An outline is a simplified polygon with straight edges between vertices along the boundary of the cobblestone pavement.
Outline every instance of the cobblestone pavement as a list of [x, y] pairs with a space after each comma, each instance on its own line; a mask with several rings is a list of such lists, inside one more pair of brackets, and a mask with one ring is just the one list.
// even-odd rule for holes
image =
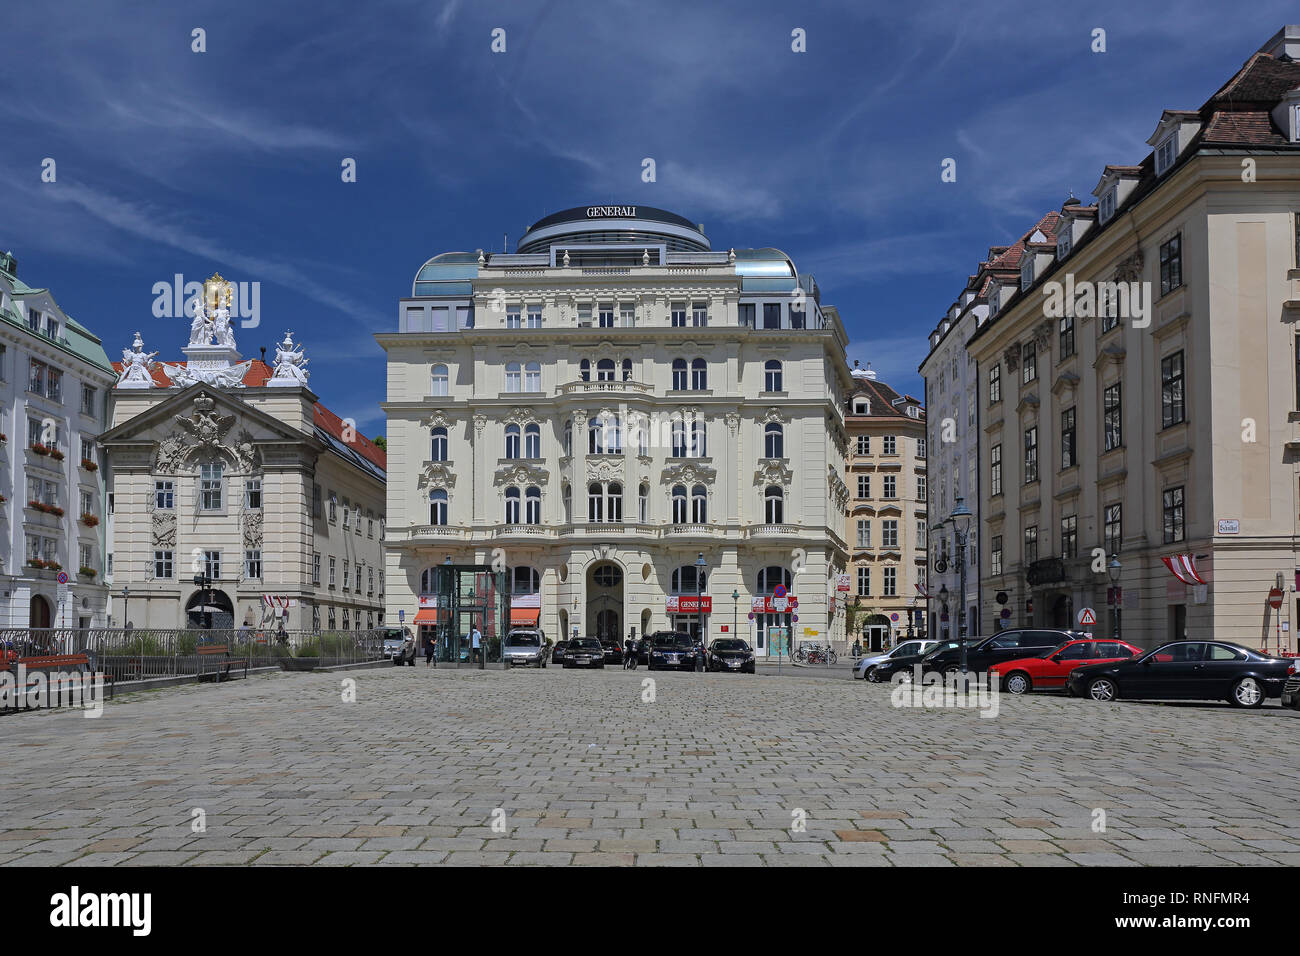
[[[94, 721], [68, 710], [6, 716], [0, 762], [0, 865], [425, 864], [754, 866], [759, 865], [930, 866], [1300, 864], [1298, 715], [1272, 704], [1255, 713], [1219, 705], [1104, 704], [1050, 697], [999, 698], [1000, 715], [988, 720], [973, 710], [892, 708], [889, 687], [826, 678], [654, 673], [656, 700], [642, 701], [645, 671], [448, 671], [420, 667], [328, 674], [275, 674], [232, 683], [122, 695]], [[355, 680], [356, 702], [342, 701], [343, 681]], [[507, 832], [491, 827], [499, 807]]]

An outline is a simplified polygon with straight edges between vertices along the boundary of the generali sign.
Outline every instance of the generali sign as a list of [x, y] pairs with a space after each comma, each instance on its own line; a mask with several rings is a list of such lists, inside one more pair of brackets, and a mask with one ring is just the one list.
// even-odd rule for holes
[[798, 599], [790, 594], [781, 598], [770, 596], [752, 598], [751, 609], [753, 613], [786, 613], [798, 607]]
[[586, 216], [589, 218], [601, 218], [632, 217], [636, 216], [636, 206], [593, 206], [586, 209]]
[[666, 613], [699, 613], [702, 609], [703, 613], [711, 613], [711, 596], [706, 595], [699, 598], [692, 596], [668, 596], [667, 601]]

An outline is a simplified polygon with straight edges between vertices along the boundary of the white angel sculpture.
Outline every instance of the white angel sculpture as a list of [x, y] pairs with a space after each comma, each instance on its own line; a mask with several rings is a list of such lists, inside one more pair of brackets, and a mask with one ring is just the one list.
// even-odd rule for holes
[[123, 370], [118, 380], [118, 386], [135, 387], [153, 387], [155, 383], [149, 371], [158, 352], [144, 353], [141, 335], [137, 330], [134, 337], [132, 348], [123, 350]]

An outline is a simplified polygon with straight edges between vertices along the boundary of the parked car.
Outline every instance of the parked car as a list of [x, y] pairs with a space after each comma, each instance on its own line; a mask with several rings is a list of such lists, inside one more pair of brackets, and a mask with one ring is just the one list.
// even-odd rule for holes
[[569, 641], [565, 649], [563, 668], [578, 667], [590, 667], [603, 668], [605, 663], [604, 652], [600, 641], [595, 638], [584, 637], [575, 639]]
[[1099, 701], [1112, 701], [1118, 699], [1162, 699], [1227, 700], [1235, 707], [1258, 708], [1268, 697], [1280, 697], [1287, 679], [1296, 673], [1296, 660], [1278, 658], [1225, 641], [1175, 641], [1125, 661], [1087, 665], [1071, 670], [1068, 680], [1072, 693]]
[[755, 659], [753, 650], [745, 640], [737, 638], [719, 638], [711, 643], [707, 652], [706, 665], [708, 671], [734, 671], [755, 673]]
[[[967, 673], [983, 674], [996, 664], [1049, 651], [1073, 639], [1086, 637], [1082, 632], [1053, 629], [1031, 629], [1004, 630], [994, 635], [966, 642]], [[961, 645], [933, 650], [923, 659], [923, 673], [938, 672], [948, 677], [961, 671]]]
[[1300, 673], [1296, 673], [1289, 676], [1284, 684], [1280, 701], [1282, 705], [1294, 709], [1300, 710]]
[[1106, 663], [1130, 659], [1143, 653], [1141, 649], [1127, 642], [1094, 638], [1068, 641], [1058, 647], [1034, 655], [995, 664], [989, 670], [1001, 677], [1001, 690], [1018, 695], [1035, 690], [1064, 689], [1070, 671], [1084, 664]]
[[503, 659], [511, 665], [534, 665], [544, 669], [547, 665], [549, 656], [549, 646], [540, 630], [531, 628], [511, 630], [507, 633], [503, 647]]
[[680, 669], [695, 670], [697, 662], [696, 642], [689, 633], [682, 632], [662, 631], [651, 634], [648, 664], [649, 670], [670, 669]]
[[911, 682], [914, 677], [914, 667], [922, 663], [926, 656], [934, 651], [959, 647], [959, 642], [955, 640], [933, 642], [934, 647], [916, 653], [889, 657], [869, 669], [866, 674], [866, 679], [872, 682], [889, 682], [896, 680], [903, 682]]
[[617, 640], [612, 638], [604, 638], [599, 640], [604, 652], [604, 663], [622, 665], [624, 652], [623, 648]]
[[908, 656], [926, 653], [938, 644], [938, 640], [921, 639], [905, 640], [889, 651], [860, 658], [855, 664], [853, 674], [853, 679], [867, 679], [867, 673], [871, 668], [884, 661], [895, 657]]
[[566, 640], [559, 640], [554, 646], [551, 653], [551, 663], [563, 664], [565, 654], [567, 647], [570, 642]]
[[409, 633], [409, 629], [400, 627], [375, 628], [370, 634], [370, 639], [381, 646], [383, 659], [392, 660], [398, 655]]

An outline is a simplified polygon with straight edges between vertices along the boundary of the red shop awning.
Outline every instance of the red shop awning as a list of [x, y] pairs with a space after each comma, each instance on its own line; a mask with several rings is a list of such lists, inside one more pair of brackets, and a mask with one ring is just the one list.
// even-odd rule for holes
[[419, 610], [412, 623], [416, 625], [430, 625], [438, 623], [439, 617], [438, 608], [426, 607]]
[[510, 622], [511, 626], [519, 626], [536, 625], [540, 617], [540, 608], [516, 607], [511, 607]]

